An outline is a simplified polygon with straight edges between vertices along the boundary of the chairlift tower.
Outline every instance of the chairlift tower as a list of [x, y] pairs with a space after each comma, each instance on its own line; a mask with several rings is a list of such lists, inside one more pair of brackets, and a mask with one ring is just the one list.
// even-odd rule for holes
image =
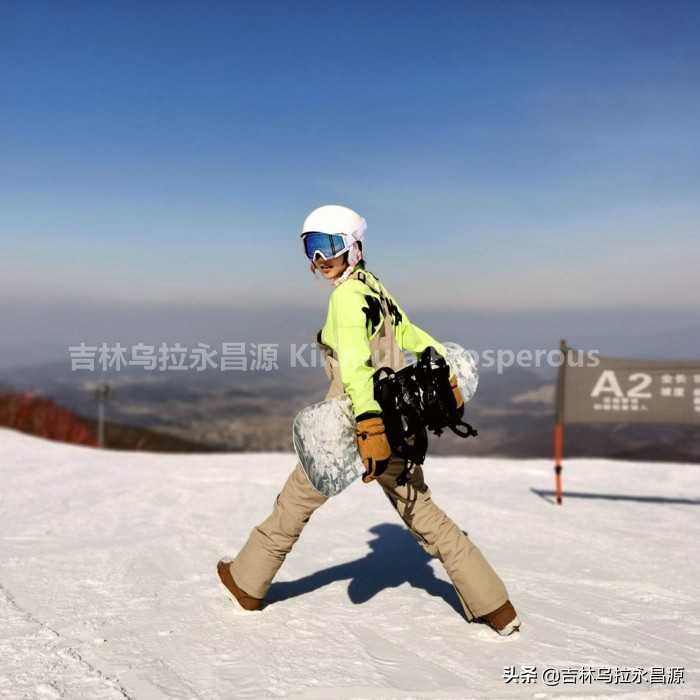
[[115, 390], [106, 382], [103, 382], [98, 385], [94, 391], [94, 394], [98, 402], [98, 446], [100, 449], [104, 448], [105, 439], [104, 432], [104, 407], [106, 400], [112, 396]]

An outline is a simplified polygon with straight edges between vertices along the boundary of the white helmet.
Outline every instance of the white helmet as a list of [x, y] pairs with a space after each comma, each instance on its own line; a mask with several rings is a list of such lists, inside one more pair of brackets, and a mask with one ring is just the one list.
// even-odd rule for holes
[[336, 205], [326, 205], [316, 209], [309, 214], [303, 224], [301, 236], [303, 240], [306, 255], [312, 263], [319, 256], [324, 259], [329, 259], [348, 252], [348, 268], [341, 281], [351, 274], [356, 265], [362, 258], [361, 244], [363, 240], [367, 225], [363, 217], [347, 207]]
[[325, 205], [314, 210], [308, 215], [303, 224], [301, 236], [311, 233], [339, 234], [346, 240], [347, 249], [355, 242], [362, 241], [367, 227], [364, 218], [354, 211], [346, 207], [337, 205]]

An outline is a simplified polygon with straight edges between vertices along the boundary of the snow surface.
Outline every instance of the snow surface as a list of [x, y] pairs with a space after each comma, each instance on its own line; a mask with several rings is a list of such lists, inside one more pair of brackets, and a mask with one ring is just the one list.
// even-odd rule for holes
[[[302, 698], [532, 698], [581, 697], [700, 698], [700, 628], [698, 610], [700, 511], [700, 467], [574, 459], [564, 465], [564, 486], [569, 495], [561, 508], [551, 503], [552, 465], [546, 460], [523, 461], [452, 458], [429, 458], [425, 470], [436, 501], [471, 535], [506, 582], [523, 624], [521, 633], [503, 639], [481, 623], [469, 624], [459, 612], [457, 598], [439, 562], [429, 559], [400, 523], [376, 484], [356, 484], [316, 512], [271, 589], [268, 606], [258, 613], [238, 612], [218, 587], [214, 566], [222, 555], [235, 555], [252, 526], [264, 518], [295, 460], [289, 454], [165, 455], [103, 451], [52, 443], [0, 428], [0, 698]], [[587, 668], [684, 667], [684, 684], [610, 684], [600, 681], [547, 687], [540, 676], [544, 668]], [[504, 667], [537, 666], [537, 684], [504, 683]]]

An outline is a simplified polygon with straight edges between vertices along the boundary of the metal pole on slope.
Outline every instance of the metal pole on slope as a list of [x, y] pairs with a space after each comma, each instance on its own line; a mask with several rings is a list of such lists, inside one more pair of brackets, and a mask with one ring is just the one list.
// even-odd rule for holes
[[104, 405], [106, 400], [114, 393], [112, 388], [108, 383], [104, 382], [99, 384], [95, 390], [95, 395], [98, 401], [98, 446], [100, 449], [104, 448], [105, 443], [104, 426]]
[[562, 491], [562, 481], [563, 439], [564, 407], [565, 373], [567, 362], [567, 353], [569, 349], [565, 340], [560, 340], [560, 350], [562, 354], [562, 363], [558, 369], [558, 373], [556, 389], [556, 398], [555, 421], [553, 439], [553, 448], [554, 464], [556, 504], [562, 505], [563, 494]]

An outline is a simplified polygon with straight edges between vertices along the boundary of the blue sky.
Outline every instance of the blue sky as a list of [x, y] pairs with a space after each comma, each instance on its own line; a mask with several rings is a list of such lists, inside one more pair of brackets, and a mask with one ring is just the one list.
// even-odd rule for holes
[[310, 209], [330, 202], [354, 207], [369, 221], [366, 249], [370, 265], [405, 307], [508, 311], [647, 308], [698, 311], [700, 244], [700, 2], [557, 2], [277, 1], [258, 2], [52, 1], [14, 0], [0, 6], [0, 304], [179, 305], [247, 309], [322, 308], [328, 295], [314, 286], [297, 237], [302, 222]]

